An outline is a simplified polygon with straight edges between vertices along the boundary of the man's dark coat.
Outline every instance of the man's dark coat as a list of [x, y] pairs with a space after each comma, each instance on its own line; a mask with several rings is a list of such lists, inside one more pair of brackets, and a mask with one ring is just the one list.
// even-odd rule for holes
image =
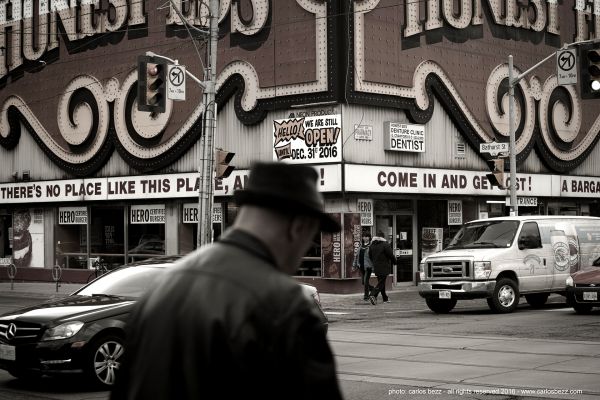
[[296, 281], [276, 269], [271, 254], [261, 242], [243, 231], [233, 230], [223, 235], [220, 241], [186, 257], [181, 264], [166, 273], [160, 285], [138, 304], [131, 317], [124, 363], [119, 373], [111, 399], [320, 399], [341, 399], [333, 356], [326, 338], [326, 331], [313, 303], [307, 300]]

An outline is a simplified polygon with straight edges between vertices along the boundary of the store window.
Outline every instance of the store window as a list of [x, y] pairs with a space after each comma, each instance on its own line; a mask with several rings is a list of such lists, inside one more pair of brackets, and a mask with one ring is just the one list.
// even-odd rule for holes
[[91, 220], [90, 229], [91, 233], [90, 238], [90, 244], [91, 252], [90, 256], [93, 260], [100, 259], [107, 263], [111, 269], [124, 264], [126, 260], [124, 252], [125, 248], [125, 208], [121, 206], [92, 206], [90, 209]]
[[[446, 247], [450, 241], [461, 228], [461, 224], [453, 225], [449, 224], [449, 209], [447, 200], [418, 200], [418, 213], [419, 245], [421, 258], [433, 252], [438, 251]], [[460, 212], [462, 223], [477, 219], [483, 216], [476, 200], [465, 199], [461, 199], [461, 212]], [[453, 215], [451, 220], [455, 220], [456, 216]]]
[[128, 257], [129, 261], [141, 260], [165, 254], [165, 204], [154, 204], [150, 205], [130, 205], [128, 235]]
[[321, 276], [321, 233], [319, 232], [314, 237], [310, 248], [305, 256], [303, 257], [301, 265], [295, 275], [300, 276]]
[[[197, 247], [198, 223], [198, 203], [186, 203], [182, 205], [181, 222], [182, 222], [179, 226], [179, 254], [186, 254], [196, 249]], [[214, 203], [212, 216], [213, 226], [213, 240], [216, 241], [221, 236], [223, 229], [223, 203]]]
[[56, 263], [64, 268], [79, 268], [84, 269], [88, 267], [87, 246], [87, 234], [88, 212], [87, 207], [59, 207], [58, 212], [57, 223], [55, 227], [55, 237], [56, 243], [55, 247]]
[[577, 203], [572, 202], [548, 202], [548, 215], [572, 216], [581, 215], [580, 210]]

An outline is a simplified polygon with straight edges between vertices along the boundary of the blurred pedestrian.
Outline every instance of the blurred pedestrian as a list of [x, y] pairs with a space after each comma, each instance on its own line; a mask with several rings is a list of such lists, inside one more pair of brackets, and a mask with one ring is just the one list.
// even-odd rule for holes
[[360, 247], [355, 255], [353, 262], [353, 268], [359, 270], [361, 277], [361, 281], [364, 288], [364, 294], [363, 298], [365, 301], [369, 301], [369, 295], [373, 287], [370, 283], [370, 277], [373, 271], [373, 266], [369, 254], [369, 248], [372, 236], [370, 232], [364, 231], [362, 235], [362, 242]]
[[129, 320], [125, 355], [110, 399], [198, 399], [203, 398], [312, 399], [317, 398], [338, 399], [342, 398], [337, 379], [334, 358], [326, 336], [326, 328], [319, 316], [315, 303], [307, 300], [299, 284], [289, 276], [295, 272], [318, 230], [333, 232], [339, 231], [340, 225], [323, 212], [323, 200], [316, 187], [318, 175], [312, 167], [280, 163], [257, 163], [251, 170], [246, 189], [235, 191], [234, 196], [240, 208], [233, 226], [223, 234], [218, 242], [203, 247], [184, 258], [166, 274], [156, 289], [138, 303]]
[[377, 283], [371, 292], [369, 299], [374, 306], [377, 302], [378, 295], [380, 292], [384, 303], [389, 303], [389, 298], [386, 292], [386, 284], [387, 276], [392, 272], [392, 262], [395, 262], [395, 258], [391, 246], [385, 239], [382, 231], [377, 231], [377, 234], [372, 239], [369, 249], [369, 255], [373, 264], [375, 274], [377, 278]]

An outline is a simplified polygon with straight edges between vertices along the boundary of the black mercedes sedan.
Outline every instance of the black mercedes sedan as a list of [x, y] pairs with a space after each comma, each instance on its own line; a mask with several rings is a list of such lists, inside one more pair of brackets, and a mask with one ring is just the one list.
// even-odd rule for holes
[[147, 290], [151, 288], [156, 280], [166, 268], [173, 265], [176, 258], [161, 257], [142, 261], [119, 268], [103, 275], [63, 299], [45, 302], [38, 305], [17, 310], [0, 316], [0, 368], [4, 369], [17, 378], [34, 378], [39, 376], [63, 373], [82, 373], [95, 385], [107, 387], [112, 385], [124, 350], [124, 328], [128, 314], [139, 297]]
[[[156, 284], [162, 272], [173, 266], [180, 256], [161, 256], [127, 265], [106, 273], [65, 298], [17, 310], [0, 316], [0, 369], [4, 369], [17, 378], [33, 378], [45, 375], [72, 373], [83, 373], [92, 385], [107, 388], [112, 385], [124, 351], [125, 326], [129, 313], [138, 299]], [[315, 302], [323, 322], [327, 328], [328, 320], [321, 307], [317, 289], [313, 285], [302, 284], [304, 296]]]

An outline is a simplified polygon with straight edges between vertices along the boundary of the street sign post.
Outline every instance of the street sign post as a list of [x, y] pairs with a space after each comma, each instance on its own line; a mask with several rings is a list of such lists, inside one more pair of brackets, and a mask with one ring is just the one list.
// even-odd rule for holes
[[576, 84], [578, 80], [578, 75], [576, 65], [576, 49], [567, 49], [565, 50], [557, 51], [556, 56], [556, 62], [558, 85], [565, 85]]
[[7, 274], [11, 282], [11, 290], [15, 289], [14, 288], [14, 280], [17, 273], [17, 267], [13, 264], [15, 263], [12, 263], [7, 266]]
[[[526, 197], [518, 196], [517, 199], [517, 204], [519, 208], [522, 207], [537, 207], [538, 205], [538, 201], [537, 197]], [[505, 202], [506, 206], [511, 206], [511, 200], [510, 196], [507, 196]]]
[[503, 142], [497, 142], [493, 141], [488, 143], [480, 143], [480, 152], [483, 153], [487, 152], [492, 156], [496, 156], [499, 154], [508, 154], [509, 150], [509, 143]]
[[182, 65], [174, 64], [169, 64], [167, 71], [167, 98], [176, 101], [184, 101], [186, 97], [186, 67]]
[[60, 285], [60, 283], [59, 283], [62, 276], [62, 269], [58, 263], [53, 267], [52, 272], [52, 276], [53, 280], [56, 282], [56, 292], [58, 292], [58, 289]]

